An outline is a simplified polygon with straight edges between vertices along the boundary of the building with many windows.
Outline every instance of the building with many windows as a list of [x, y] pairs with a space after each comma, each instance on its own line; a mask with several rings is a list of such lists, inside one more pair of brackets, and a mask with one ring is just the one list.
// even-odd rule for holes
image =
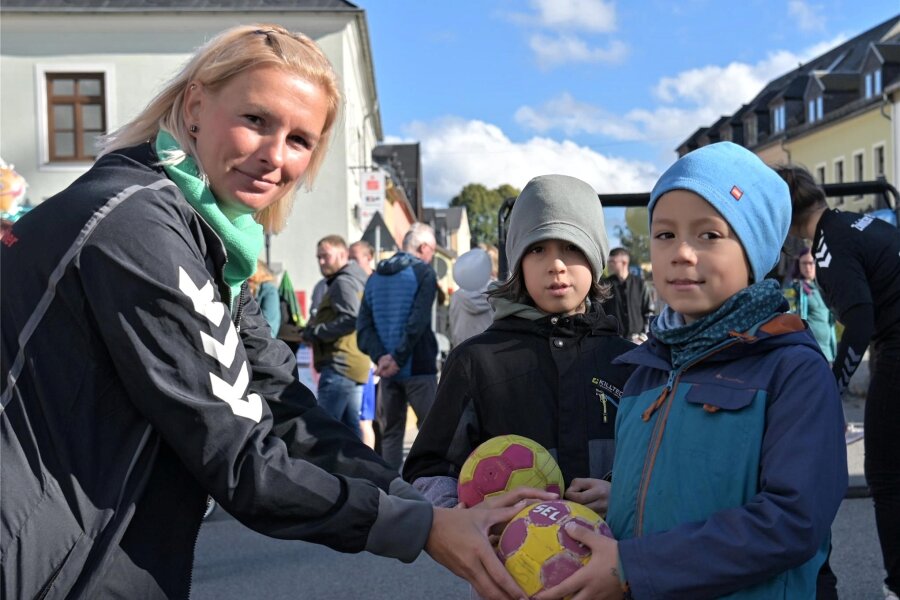
[[[770, 82], [749, 102], [732, 115], [724, 116], [712, 125], [698, 129], [677, 148], [679, 157], [702, 145], [721, 140], [735, 141], [753, 151], [769, 164], [792, 163], [804, 166], [822, 183], [869, 181], [883, 178], [896, 186], [900, 178], [900, 14], [815, 58]], [[879, 208], [881, 200], [870, 195], [828, 199], [831, 203], [844, 210], [863, 212]]]

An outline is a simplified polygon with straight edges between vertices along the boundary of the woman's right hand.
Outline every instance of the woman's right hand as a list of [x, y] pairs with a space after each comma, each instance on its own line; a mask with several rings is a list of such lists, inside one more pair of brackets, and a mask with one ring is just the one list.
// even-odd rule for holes
[[499, 522], [507, 522], [519, 511], [517, 506], [491, 510], [479, 505], [467, 510], [435, 508], [432, 525], [425, 549], [432, 558], [458, 576], [468, 581], [482, 598], [490, 600], [524, 599], [526, 595], [503, 566], [488, 540], [488, 531]]
[[[558, 494], [536, 488], [524, 487], [520, 487], [497, 496], [493, 496], [485, 499], [479, 506], [483, 506], [486, 508], [500, 508], [515, 507], [520, 510], [529, 505], [545, 501], [555, 500], [559, 499]], [[489, 540], [492, 545], [496, 545], [503, 530], [506, 526], [508, 522], [504, 522], [494, 525], [489, 533]]]

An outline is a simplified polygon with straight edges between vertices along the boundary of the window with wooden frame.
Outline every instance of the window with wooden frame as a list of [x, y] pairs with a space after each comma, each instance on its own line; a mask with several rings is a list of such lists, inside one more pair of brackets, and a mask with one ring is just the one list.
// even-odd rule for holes
[[106, 95], [104, 73], [48, 73], [46, 75], [48, 137], [49, 157], [50, 162], [89, 162], [94, 160], [97, 154], [96, 138], [106, 132], [105, 96]]

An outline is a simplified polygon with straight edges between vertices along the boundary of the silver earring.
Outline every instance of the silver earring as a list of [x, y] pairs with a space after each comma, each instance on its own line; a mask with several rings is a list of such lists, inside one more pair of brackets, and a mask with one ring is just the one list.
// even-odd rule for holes
[[190, 133], [196, 133], [199, 131], [199, 127], [195, 124], [191, 124], [189, 128]]

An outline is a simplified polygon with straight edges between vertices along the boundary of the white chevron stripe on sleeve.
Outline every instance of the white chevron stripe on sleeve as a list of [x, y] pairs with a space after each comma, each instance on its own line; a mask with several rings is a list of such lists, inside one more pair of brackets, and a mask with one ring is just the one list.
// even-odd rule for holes
[[262, 416], [262, 400], [260, 396], [254, 393], [249, 394], [245, 400], [243, 396], [249, 383], [249, 375], [246, 361], [242, 366], [240, 374], [232, 386], [211, 372], [210, 379], [213, 394], [228, 404], [235, 415], [247, 418], [259, 423]]
[[214, 301], [214, 289], [211, 281], [207, 280], [204, 286], [201, 289], [196, 286], [191, 278], [181, 266], [179, 266], [179, 288], [184, 294], [190, 298], [197, 313], [201, 314], [214, 325], [218, 326], [221, 322], [225, 312], [225, 304]]
[[217, 359], [219, 363], [226, 367], [230, 367], [233, 362], [238, 344], [239, 339], [235, 329], [230, 323], [223, 343], [218, 342], [215, 338], [201, 331], [200, 334], [204, 350], [207, 354]]

